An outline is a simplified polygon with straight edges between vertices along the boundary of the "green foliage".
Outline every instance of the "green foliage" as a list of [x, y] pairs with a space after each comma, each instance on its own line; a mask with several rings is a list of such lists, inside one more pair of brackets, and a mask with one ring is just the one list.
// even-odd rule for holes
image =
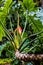
[[33, 19], [35, 18], [30, 16], [31, 23], [34, 24], [32, 26], [34, 30], [34, 32], [38, 32], [43, 30], [43, 26], [41, 22], [42, 21], [36, 20]]
[[7, 44], [0, 46], [0, 57], [1, 55], [1, 54], [6, 45]]
[[[33, 0], [23, 0], [23, 4], [26, 9], [30, 11], [34, 10], [34, 4]], [[31, 5], [30, 6], [30, 4], [31, 4]]]
[[[5, 22], [5, 20], [10, 8], [12, 1], [13, 0], [7, 0], [4, 5], [3, 7], [0, 8], [1, 9], [2, 8], [2, 11], [0, 11], [0, 21], [2, 21], [5, 27], [6, 20]], [[2, 26], [1, 25], [0, 23], [0, 40], [2, 40], [2, 37], [5, 36], [5, 32], [2, 30], [4, 30]]]
[[12, 61], [12, 59], [8, 58], [4, 59], [0, 59], [0, 64], [5, 64], [13, 62]]
[[[5, 53], [7, 57], [8, 56], [10, 58], [12, 58], [11, 61], [15, 60], [14, 61], [12, 64], [15, 65], [13, 64], [18, 65], [21, 63], [21, 60], [17, 60], [15, 56], [15, 51], [18, 50], [20, 51], [18, 52], [25, 53], [43, 53], [42, 51], [43, 49], [43, 27], [42, 23], [38, 20], [34, 20], [34, 17], [36, 16], [31, 16], [30, 17], [29, 12], [36, 10], [34, 8], [34, 4], [33, 0], [23, 0], [23, 2], [19, 1], [17, 2], [19, 3], [13, 3], [13, 1], [12, 0], [8, 0], [4, 2], [4, 6], [2, 7], [0, 7], [0, 41], [4, 35], [5, 36], [8, 38], [8, 41], [1, 45], [0, 48], [0, 57], [2, 54], [3, 50], [4, 50], [7, 52]], [[2, 61], [3, 65], [5, 63], [8, 61], [6, 60], [5, 59], [3, 60], [1, 59], [0, 65]], [[2, 57], [4, 58], [4, 56]], [[5, 62], [3, 61], [5, 60]]]
[[5, 0], [0, 0], [0, 4], [2, 4], [4, 1]]

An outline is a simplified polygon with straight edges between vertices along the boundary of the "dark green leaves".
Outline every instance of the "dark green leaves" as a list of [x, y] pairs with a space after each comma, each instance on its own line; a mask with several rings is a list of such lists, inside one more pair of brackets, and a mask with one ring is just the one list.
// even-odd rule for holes
[[[33, 0], [23, 0], [23, 4], [26, 9], [30, 11], [34, 10], [34, 4]], [[31, 5], [30, 6], [30, 4], [31, 4]]]

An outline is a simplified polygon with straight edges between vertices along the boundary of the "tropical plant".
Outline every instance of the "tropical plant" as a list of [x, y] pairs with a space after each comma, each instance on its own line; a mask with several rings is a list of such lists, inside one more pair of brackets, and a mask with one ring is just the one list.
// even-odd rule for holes
[[[35, 53], [37, 54], [38, 53], [43, 53], [42, 50], [43, 52], [43, 27], [42, 23], [38, 20], [34, 20], [34, 17], [36, 17], [36, 15], [33, 16], [29, 15], [29, 11], [30, 12], [35, 10], [36, 11], [34, 7], [34, 3], [33, 0], [29, 0], [28, 2], [28, 0], [18, 1], [17, 4], [14, 0], [14, 3], [12, 0], [8, 0], [4, 2], [4, 6], [0, 8], [0, 31], [1, 29], [0, 35], [0, 39], [1, 41], [3, 36], [4, 38], [4, 35], [7, 39], [7, 41], [2, 43], [0, 46], [0, 64], [2, 64], [11, 63], [12, 61], [12, 65], [14, 64], [17, 65], [19, 64], [20, 65], [25, 62], [22, 61], [35, 60], [43, 60], [43, 55], [38, 54], [40, 55], [30, 54], [28, 53]], [[1, 58], [6, 58], [2, 60]], [[5, 51], [5, 55], [4, 53]]]

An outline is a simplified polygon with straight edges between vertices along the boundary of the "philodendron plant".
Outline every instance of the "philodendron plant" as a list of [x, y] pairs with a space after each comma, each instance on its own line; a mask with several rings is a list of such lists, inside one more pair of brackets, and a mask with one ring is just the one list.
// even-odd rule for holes
[[[1, 14], [0, 17], [0, 23], [1, 27], [0, 28], [1, 32], [5, 35], [0, 34], [2, 35], [1, 38], [4, 36], [6, 36], [7, 40], [7, 42], [0, 47], [1, 49], [0, 54], [1, 56], [1, 52], [3, 55], [2, 51], [4, 50], [8, 52], [6, 52], [7, 57], [10, 57], [6, 59], [6, 58], [2, 60], [1, 58], [0, 60], [0, 64], [2, 64], [11, 63], [11, 62], [15, 64], [16, 65], [20, 64], [21, 65], [20, 63], [23, 62], [21, 63], [25, 63], [22, 61], [29, 61], [33, 60], [31, 61], [38, 60], [43, 60], [43, 54], [28, 54], [31, 53], [35, 53], [36, 49], [37, 51], [37, 47], [40, 48], [41, 48], [41, 44], [43, 46], [42, 42], [43, 44], [43, 27], [40, 21], [39, 20], [35, 22], [34, 17], [35, 16], [31, 16], [30, 17], [29, 12], [34, 10], [34, 5], [33, 0], [28, 1], [28, 0], [19, 1], [19, 0], [18, 1], [18, 3], [14, 2], [12, 0], [8, 0], [3, 3], [5, 4], [4, 7], [1, 8], [3, 8], [1, 13], [1, 10], [0, 13]], [[10, 24], [9, 24], [11, 32], [10, 33], [9, 29], [6, 28], [6, 23], [7, 25], [6, 21], [6, 17], [7, 19], [9, 14], [11, 15], [11, 14], [15, 16], [12, 16], [12, 20], [10, 16], [9, 18], [10, 20]], [[16, 27], [14, 26], [15, 27], [14, 29], [12, 25], [15, 25], [15, 21], [14, 19], [14, 24], [12, 24], [13, 19], [12, 21], [13, 17], [16, 19]], [[13, 7], [13, 11], [11, 10]], [[15, 14], [16, 12], [16, 16]], [[15, 61], [16, 59], [16, 63]], [[39, 52], [39, 49], [38, 50]]]

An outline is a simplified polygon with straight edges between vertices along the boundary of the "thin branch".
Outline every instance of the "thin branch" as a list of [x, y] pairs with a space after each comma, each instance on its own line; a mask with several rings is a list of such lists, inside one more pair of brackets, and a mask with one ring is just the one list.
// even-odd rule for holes
[[28, 37], [34, 37], [32, 36], [41, 35], [39, 34], [43, 33], [43, 30], [39, 32], [34, 34], [32, 34]]
[[22, 33], [21, 38], [23, 38], [23, 35], [25, 31], [27, 23], [27, 11], [26, 13], [26, 20], [24, 28]]

